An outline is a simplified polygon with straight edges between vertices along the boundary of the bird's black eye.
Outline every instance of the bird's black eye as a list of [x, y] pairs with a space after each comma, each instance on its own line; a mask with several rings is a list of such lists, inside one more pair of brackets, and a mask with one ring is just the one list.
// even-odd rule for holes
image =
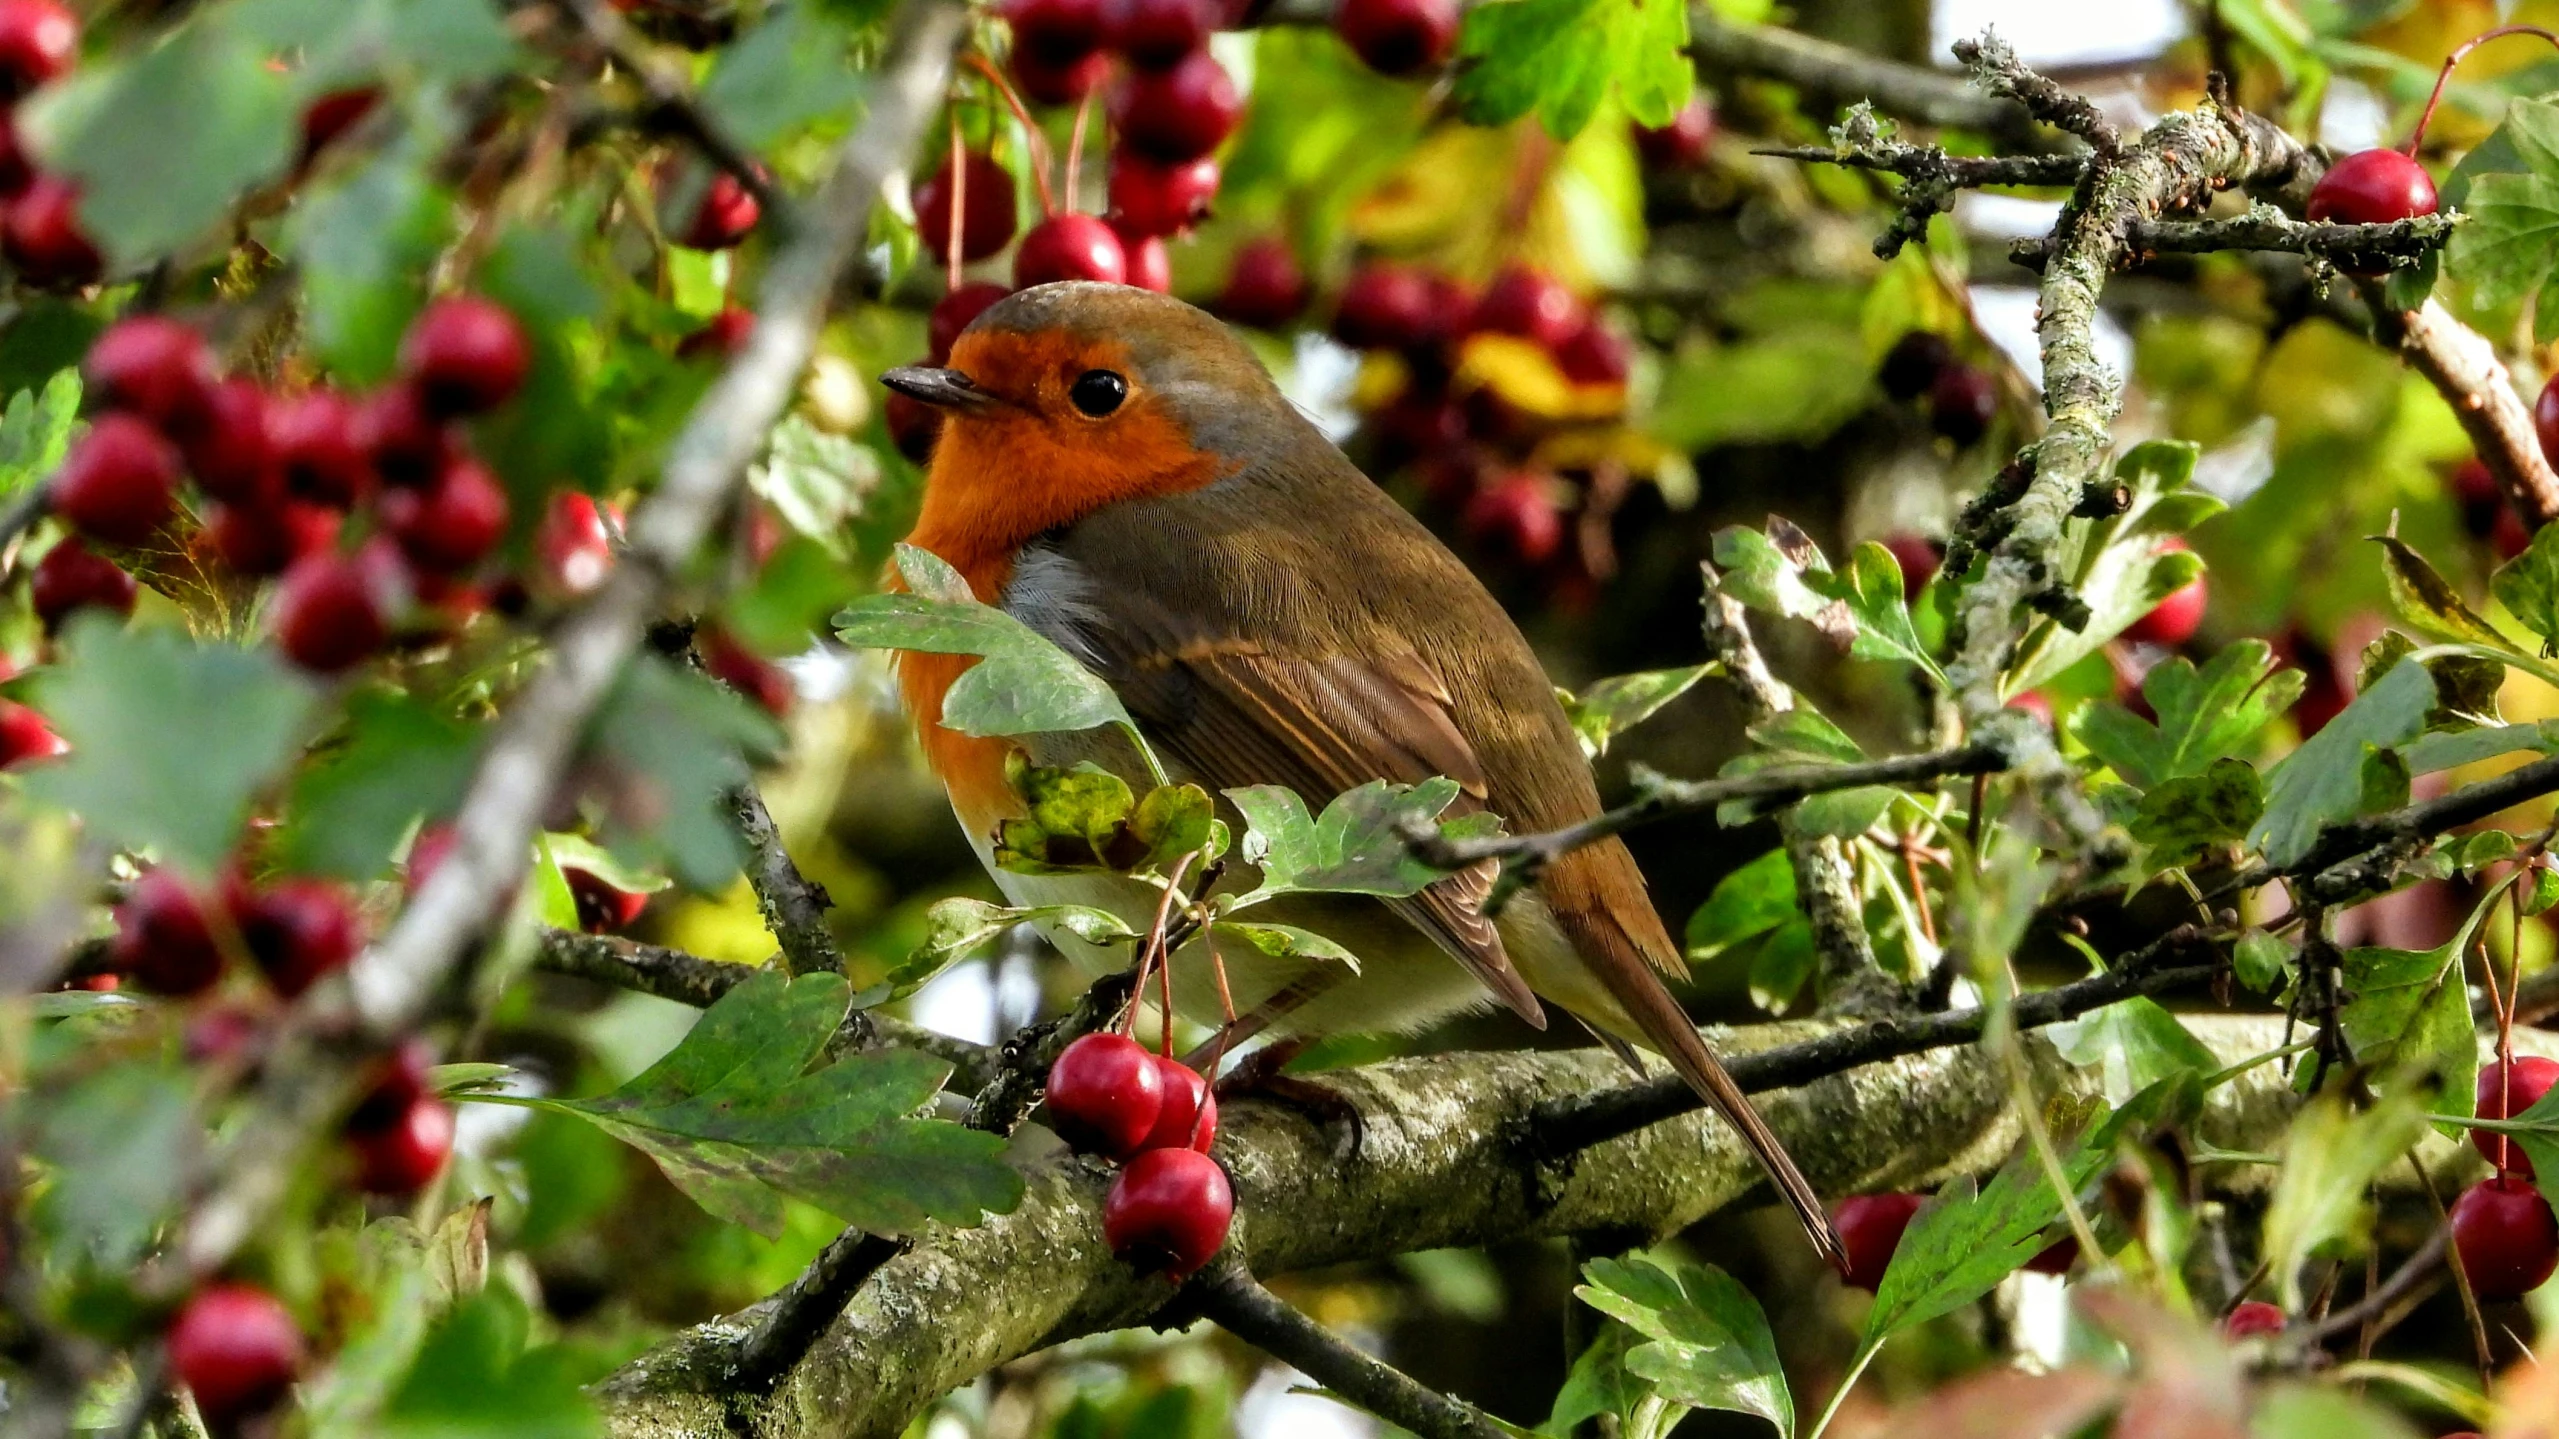
[[1127, 394], [1127, 383], [1121, 375], [1109, 370], [1095, 369], [1082, 373], [1070, 387], [1069, 398], [1078, 410], [1088, 416], [1098, 418], [1112, 414], [1124, 401]]

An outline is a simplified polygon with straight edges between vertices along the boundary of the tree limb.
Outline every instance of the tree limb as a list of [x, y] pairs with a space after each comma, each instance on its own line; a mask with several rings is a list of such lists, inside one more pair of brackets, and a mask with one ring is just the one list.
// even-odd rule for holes
[[1426, 1439], [1508, 1439], [1504, 1431], [1472, 1405], [1433, 1390], [1345, 1342], [1258, 1283], [1243, 1265], [1228, 1260], [1203, 1273], [1185, 1293], [1205, 1317], [1320, 1382], [1329, 1390], [1369, 1412]]
[[[2350, 271], [2414, 267], [2448, 241], [2457, 216], [2429, 215], [2383, 224], [2308, 223], [2291, 219], [2270, 206], [2258, 206], [2239, 216], [2186, 221], [2142, 220], [2126, 229], [2127, 248], [2133, 260], [2154, 254], [2259, 250], [2314, 256]], [[2048, 236], [2015, 241], [2010, 258], [2024, 267], [2041, 271], [2053, 244]]]
[[1955, 74], [1902, 63], [1774, 26], [1735, 24], [1722, 19], [1710, 5], [1691, 6], [1689, 52], [1702, 71], [1763, 77], [1782, 81], [1805, 93], [1839, 102], [1867, 100], [1884, 112], [1933, 126], [1980, 132], [2008, 149], [2051, 152], [2076, 150], [2075, 141], [2038, 125], [2026, 107], [2007, 99], [1985, 94]]
[[2531, 408], [2517, 390], [2494, 346], [2430, 298], [2417, 310], [2401, 310], [2388, 303], [2382, 285], [2366, 280], [2358, 287], [2372, 312], [2377, 340], [2392, 347], [2445, 397], [2482, 463], [2496, 476], [2503, 493], [2531, 528], [2559, 519], [2559, 479], [2537, 439]]
[[750, 780], [737, 785], [727, 796], [732, 816], [752, 858], [747, 872], [763, 918], [779, 944], [786, 967], [795, 975], [843, 971], [843, 954], [825, 917], [833, 902], [824, 887], [808, 879], [791, 858], [757, 786]]

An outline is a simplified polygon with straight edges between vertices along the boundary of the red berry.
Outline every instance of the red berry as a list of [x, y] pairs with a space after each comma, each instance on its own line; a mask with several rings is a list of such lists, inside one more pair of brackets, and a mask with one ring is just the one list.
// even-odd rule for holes
[[372, 467], [355, 434], [355, 406], [345, 395], [332, 389], [316, 388], [295, 396], [269, 402], [268, 435], [288, 494], [338, 509], [352, 508], [372, 487]]
[[935, 304], [928, 318], [928, 360], [937, 365], [946, 360], [959, 335], [984, 312], [1012, 292], [1006, 287], [993, 282], [968, 282], [951, 291]]
[[2029, 690], [2014, 696], [2006, 702], [2006, 707], [2032, 715], [2049, 728], [2054, 724], [2055, 718], [2050, 699], [2040, 691]]
[[26, 154], [12, 114], [0, 108], [0, 202], [14, 199], [26, 190], [37, 172]]
[[710, 626], [696, 635], [706, 673], [734, 689], [777, 718], [787, 716], [796, 695], [788, 673], [779, 666], [747, 649], [723, 629]]
[[2536, 400], [2533, 414], [2535, 431], [2546, 461], [2559, 467], [2559, 373], [2546, 382]]
[[1467, 420], [1463, 407], [1441, 393], [1409, 389], [1372, 417], [1369, 424], [1375, 437], [1378, 463], [1382, 470], [1395, 470], [1417, 460], [1448, 460], [1452, 470], [1464, 472], [1465, 484], [1453, 486], [1447, 498], [1475, 493], [1477, 477], [1467, 442]]
[[1528, 565], [1540, 564], [1555, 553], [1564, 538], [1564, 523], [1550, 495], [1551, 486], [1547, 476], [1533, 471], [1515, 471], [1499, 479], [1470, 498], [1461, 514], [1460, 527], [1477, 541], [1502, 545]]
[[2493, 523], [2489, 538], [2492, 551], [2502, 560], [2510, 560], [2524, 553], [2531, 543], [2533, 531], [2510, 505], [2499, 510]]
[[7, 700], [0, 700], [0, 772], [46, 760], [68, 752], [68, 746], [52, 729], [40, 713], [26, 706]]
[[700, 328], [682, 338], [676, 346], [675, 354], [679, 359], [692, 360], [706, 355], [724, 359], [733, 358], [744, 350], [754, 326], [754, 314], [736, 305], [727, 305]]
[[56, 0], [0, 0], [0, 99], [13, 99], [59, 76], [75, 62], [80, 35], [79, 18]]
[[[2208, 604], [2208, 586], [2203, 576], [2199, 576], [2163, 599], [2149, 612], [2126, 628], [2123, 635], [2130, 640], [2172, 648], [2184, 645], [2199, 629]], [[2171, 538], [2162, 551], [2182, 551], [2188, 548], [2182, 540]]]
[[929, 462], [940, 425], [938, 410], [900, 392], [891, 391], [886, 398], [883, 410], [884, 424], [895, 448], [912, 463], [923, 465]]
[[1224, 289], [1216, 305], [1219, 312], [1234, 322], [1265, 329], [1279, 329], [1299, 317], [1308, 300], [1308, 283], [1287, 243], [1275, 237], [1265, 236], [1248, 240], [1237, 248]]
[[1126, 268], [1125, 284], [1161, 293], [1169, 293], [1171, 285], [1169, 251], [1161, 236], [1135, 234], [1119, 229], [1117, 222], [1112, 221], [1115, 232], [1119, 234], [1123, 245]]
[[138, 587], [130, 573], [91, 550], [75, 535], [57, 542], [36, 565], [28, 585], [31, 604], [47, 632], [56, 631], [72, 612], [85, 607], [97, 607], [130, 616], [137, 598]]
[[[998, 253], [1015, 236], [1017, 222], [1015, 186], [1010, 172], [986, 152], [966, 151], [959, 176], [965, 181], [965, 193], [958, 197], [962, 206], [961, 261], [978, 261]], [[916, 186], [913, 197], [919, 235], [924, 251], [937, 262], [947, 256], [955, 185], [948, 165]]]
[[365, 1192], [393, 1196], [412, 1194], [426, 1186], [441, 1172], [450, 1155], [455, 1131], [455, 1114], [447, 1104], [433, 1099], [420, 1099], [410, 1105], [390, 1127], [350, 1134], [350, 1143], [358, 1161], [356, 1185]]
[[2067, 1235], [2040, 1250], [2024, 1264], [2023, 1270], [2050, 1275], [2066, 1275], [2079, 1259], [2081, 1247], [2075, 1235]]
[[213, 934], [205, 903], [191, 886], [167, 869], [156, 868], [144, 873], [116, 914], [115, 968], [155, 993], [176, 996], [193, 995], [211, 987], [225, 969], [224, 955]]
[[1341, 0], [1333, 19], [1334, 28], [1351, 50], [1371, 69], [1385, 75], [1405, 75], [1439, 63], [1447, 55], [1460, 23], [1454, 0]]
[[433, 1067], [433, 1053], [422, 1041], [410, 1040], [394, 1048], [376, 1064], [373, 1084], [349, 1114], [344, 1126], [349, 1133], [379, 1133], [399, 1123], [413, 1106], [429, 1097], [428, 1071]]
[[91, 392], [109, 409], [127, 412], [172, 434], [200, 427], [208, 417], [216, 379], [213, 358], [201, 335], [184, 324], [160, 315], [137, 315], [118, 322], [96, 338], [83, 362], [83, 373]]
[[2408, 155], [2394, 149], [2377, 148], [2348, 155], [2331, 166], [2313, 188], [2306, 212], [2310, 221], [2352, 224], [2382, 224], [2434, 213], [2438, 202], [2436, 187], [2424, 167]]
[[[2462, 512], [2464, 527], [2476, 538], [2485, 538], [2493, 531], [2497, 511], [2505, 505], [2502, 490], [2493, 473], [2474, 455], [2454, 466], [2446, 475], [2447, 487]], [[2549, 435], [2559, 427], [2559, 405], [2547, 385], [2535, 407], [2535, 430], [2544, 436], [2543, 447], [2549, 449]]]
[[1582, 386], [1620, 387], [1626, 383], [1630, 373], [1631, 363], [1626, 343], [1610, 330], [1595, 316], [1588, 316], [1553, 352], [1558, 367], [1569, 381]]
[[680, 243], [696, 249], [717, 250], [738, 246], [753, 230], [760, 219], [760, 205], [735, 175], [722, 171], [712, 175], [701, 200], [681, 234]]
[[1035, 48], [1017, 41], [1010, 56], [1009, 68], [1020, 94], [1033, 102], [1046, 105], [1075, 104], [1099, 87], [1110, 74], [1110, 55], [1099, 48], [1064, 58], [1052, 57]]
[[1878, 1289], [1902, 1236], [1928, 1196], [1909, 1193], [1890, 1193], [1847, 1197], [1835, 1205], [1831, 1216], [1847, 1257], [1846, 1284], [1872, 1292]]
[[1634, 126], [1634, 139], [1643, 162], [1656, 169], [1668, 170], [1694, 168], [1705, 161], [1715, 130], [1715, 111], [1702, 93], [1693, 93], [1689, 101], [1670, 123], [1662, 127]]
[[453, 461], [455, 448], [451, 432], [428, 405], [418, 386], [396, 382], [367, 397], [352, 412], [349, 434], [357, 448], [366, 456], [375, 477], [386, 486], [424, 486], [436, 480]]
[[415, 386], [424, 409], [432, 416], [444, 418], [482, 413], [504, 404], [518, 392], [530, 368], [530, 355], [525, 336], [513, 315], [499, 304], [474, 294], [443, 297], [428, 306], [413, 322], [403, 340], [400, 355], [402, 374]]
[[1990, 375], [1970, 365], [1957, 362], [1942, 366], [1929, 388], [1930, 419], [1934, 429], [1960, 447], [1969, 446], [1984, 437], [1998, 412], [1998, 397]]
[[269, 431], [269, 399], [254, 381], [236, 378], [219, 382], [209, 392], [204, 422], [182, 437], [179, 444], [190, 473], [207, 495], [229, 502], [264, 506], [281, 498], [284, 481]]
[[646, 892], [621, 890], [586, 869], [562, 866], [561, 873], [573, 900], [581, 929], [596, 934], [615, 933], [627, 928], [638, 919], [648, 900]]
[[1409, 349], [1435, 343], [1445, 335], [1450, 317], [1440, 306], [1444, 297], [1426, 272], [1413, 268], [1373, 262], [1356, 270], [1340, 294], [1332, 327], [1334, 335], [1345, 344], [1358, 349]]
[[1108, 191], [1112, 222], [1124, 234], [1159, 236], [1182, 234], [1207, 218], [1220, 182], [1220, 169], [1215, 159], [1204, 156], [1185, 162], [1161, 163], [1133, 153], [1114, 154], [1110, 169]]
[[235, 876], [226, 887], [226, 900], [246, 948], [279, 995], [296, 997], [319, 979], [349, 963], [362, 944], [361, 928], [349, 896], [339, 887], [321, 880], [284, 878], [257, 890]]
[[1115, 1179], [1104, 1201], [1104, 1235], [1114, 1255], [1144, 1273], [1165, 1272], [1178, 1281], [1202, 1267], [1224, 1245], [1233, 1213], [1233, 1193], [1225, 1172], [1215, 1160], [1192, 1148], [1156, 1148], [1137, 1155]]
[[1146, 1149], [1190, 1147], [1206, 1154], [1214, 1143], [1218, 1122], [1216, 1101], [1209, 1081], [1196, 1070], [1169, 1056], [1156, 1054], [1151, 1057], [1162, 1082], [1162, 1103], [1155, 1123], [1140, 1147]]
[[168, 1332], [167, 1347], [172, 1372], [191, 1394], [205, 1421], [221, 1432], [229, 1432], [234, 1422], [275, 1406], [286, 1397], [304, 1362], [304, 1339], [291, 1316], [276, 1299], [256, 1288], [244, 1284], [222, 1283], [205, 1286], [189, 1299]]
[[1205, 45], [1217, 19], [1208, 0], [1122, 0], [1110, 43], [1137, 66], [1160, 69], [1174, 64]]
[[2251, 1300], [2235, 1305], [2221, 1322], [2221, 1331], [2226, 1338], [2234, 1340], [2257, 1336], [2279, 1334], [2287, 1326], [2288, 1318], [2280, 1307], [2271, 1303]]
[[1243, 102], [1230, 76], [1206, 49], [1198, 49], [1163, 70], [1141, 70], [1130, 76], [1113, 98], [1111, 113], [1122, 143], [1138, 153], [1166, 162], [1181, 162], [1207, 155], [1226, 140], [1242, 117]]
[[301, 118], [302, 140], [301, 156], [304, 164], [373, 111], [382, 98], [382, 91], [374, 85], [328, 91], [307, 104]]
[[27, 284], [43, 288], [75, 288], [95, 282], [103, 273], [105, 260], [79, 224], [80, 189], [76, 183], [59, 175], [38, 174], [0, 216], [0, 249]]
[[323, 550], [293, 563], [280, 581], [273, 605], [273, 623], [280, 648], [297, 664], [319, 673], [337, 673], [379, 652], [389, 637], [389, 609], [372, 574], [353, 556]]
[[555, 589], [569, 595], [585, 594], [600, 585], [613, 564], [611, 539], [603, 510], [592, 497], [575, 491], [555, 492], [534, 542], [546, 581]]
[[2294, 661], [2305, 675], [2305, 688], [2290, 713], [2296, 729], [2305, 738], [2318, 732], [2346, 708], [2352, 699], [2331, 654], [2306, 637], [2296, 636], [2290, 648]]
[[262, 1026], [257, 1014], [241, 1005], [217, 1004], [202, 1009], [189, 1020], [182, 1037], [182, 1050], [186, 1059], [197, 1064], [226, 1064], [245, 1057], [260, 1039]]
[[58, 515], [85, 535], [117, 544], [139, 545], [172, 515], [181, 459], [174, 447], [150, 424], [127, 414], [111, 413], [100, 416], [86, 435], [74, 444], [52, 481], [52, 505]]
[[422, 569], [449, 574], [469, 569], [486, 556], [506, 534], [510, 511], [507, 494], [484, 466], [469, 458], [457, 458], [445, 466], [435, 483], [425, 488], [405, 487], [385, 490], [377, 505], [384, 529], [397, 541], [403, 552]]
[[1530, 267], [1511, 264], [1500, 271], [1480, 296], [1468, 323], [1471, 330], [1512, 335], [1531, 340], [1554, 353], [1582, 326], [1586, 315], [1579, 301], [1556, 280]]
[[303, 557], [330, 548], [335, 542], [342, 518], [337, 511], [296, 500], [283, 500], [268, 504], [236, 505], [216, 502], [211, 508], [204, 532], [216, 555], [233, 571], [244, 576], [279, 575]]
[[1018, 289], [1057, 281], [1082, 280], [1123, 283], [1127, 280], [1126, 250], [1117, 234], [1099, 217], [1071, 212], [1054, 215], [1027, 233], [1015, 255], [1014, 279]]
[[1052, 61], [1071, 62], [1098, 51], [1110, 41], [1117, 24], [1109, 0], [1006, 0], [999, 11], [1012, 27], [1016, 53], [1029, 49]]
[[2559, 1264], [2559, 1220], [2529, 1181], [2507, 1175], [2474, 1184], [2459, 1196], [2450, 1210], [2451, 1239], [2474, 1294], [2484, 1302], [2516, 1299], [2540, 1286]]
[[1957, 363], [1953, 348], [1944, 336], [1932, 331], [1912, 330], [1901, 335], [1887, 352], [1878, 370], [1878, 381], [1888, 395], [1899, 400], [1912, 400], [1929, 393], [1942, 372]]
[[1138, 1151], [1154, 1129], [1164, 1102], [1163, 1078], [1151, 1054], [1126, 1035], [1103, 1033], [1083, 1036], [1065, 1048], [1049, 1072], [1046, 1098], [1052, 1128], [1075, 1150], [1122, 1160]]
[[[2510, 1077], [2503, 1062], [2492, 1062], [2479, 1072], [2476, 1084], [2476, 1114], [2483, 1119], [2510, 1119], [2535, 1105], [2559, 1080], [2559, 1062], [2533, 1055], [2516, 1058]], [[2520, 1144], [2512, 1143], [2508, 1136], [2481, 1129], [2470, 1130], [2471, 1143], [2503, 1172], [2528, 1180], [2535, 1175], [2534, 1165]]]
[[403, 866], [403, 892], [405, 898], [414, 899], [439, 865], [451, 852], [458, 840], [458, 835], [448, 823], [431, 823], [421, 827], [412, 841]]
[[1926, 583], [1935, 575], [1942, 562], [1943, 550], [1939, 541], [1912, 532], [1900, 531], [1885, 536], [1880, 542], [1893, 556], [1902, 572], [1906, 602], [1915, 602]]

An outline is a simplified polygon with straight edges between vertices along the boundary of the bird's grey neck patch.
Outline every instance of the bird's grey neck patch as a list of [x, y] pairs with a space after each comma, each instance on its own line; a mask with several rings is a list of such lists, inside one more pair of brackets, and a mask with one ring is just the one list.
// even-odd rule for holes
[[1091, 667], [1099, 670], [1104, 662], [1091, 636], [1103, 623], [1096, 582], [1089, 572], [1052, 546], [1036, 542], [1021, 550], [1000, 599], [1000, 608]]

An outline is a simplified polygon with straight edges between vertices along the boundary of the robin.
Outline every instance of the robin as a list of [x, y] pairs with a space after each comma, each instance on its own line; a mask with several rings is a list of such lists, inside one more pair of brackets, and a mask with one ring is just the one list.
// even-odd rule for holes
[[[1068, 281], [1023, 289], [990, 308], [953, 343], [947, 366], [891, 369], [884, 384], [938, 411], [941, 425], [913, 543], [950, 563], [974, 590], [1080, 659], [1113, 687], [1173, 776], [1210, 790], [1278, 783], [1316, 805], [1372, 779], [1410, 784], [1444, 775], [1463, 787], [1452, 812], [1491, 810], [1517, 832], [1559, 828], [1600, 812], [1595, 782], [1555, 693], [1518, 628], [1460, 561], [1373, 484], [1288, 401], [1249, 351], [1207, 313], [1162, 294], [1116, 285]], [[1495, 873], [1489, 862], [1439, 881], [1407, 900], [1322, 895], [1274, 902], [1252, 913], [1321, 933], [1360, 957], [1361, 967], [1273, 958], [1240, 945], [1219, 946], [1232, 1002], [1250, 1026], [1296, 1035], [1405, 1031], [1495, 999], [1540, 1029], [1553, 1001], [1631, 1060], [1627, 1040], [1654, 1049], [1740, 1132], [1827, 1258], [1840, 1252], [1820, 1200], [1662, 983], [1685, 968], [1627, 849], [1613, 837], [1566, 854], [1494, 919], [1479, 911]], [[1013, 903], [1095, 905], [1147, 924], [1159, 891], [1119, 875], [1022, 875], [993, 865], [992, 836], [1022, 805], [1004, 776], [1010, 740], [966, 736], [939, 726], [942, 698], [973, 656], [901, 652], [898, 677], [923, 748], [981, 857]], [[1145, 786], [1143, 761], [1116, 729], [1031, 738], [1027, 757], [1043, 767], [1094, 761]], [[1177, 1008], [1209, 1024], [1224, 1012], [1203, 939], [1176, 956]], [[1052, 934], [1071, 959], [1098, 970], [1125, 964], [1125, 953]], [[1220, 879], [1222, 890], [1256, 882], [1240, 864]]]

